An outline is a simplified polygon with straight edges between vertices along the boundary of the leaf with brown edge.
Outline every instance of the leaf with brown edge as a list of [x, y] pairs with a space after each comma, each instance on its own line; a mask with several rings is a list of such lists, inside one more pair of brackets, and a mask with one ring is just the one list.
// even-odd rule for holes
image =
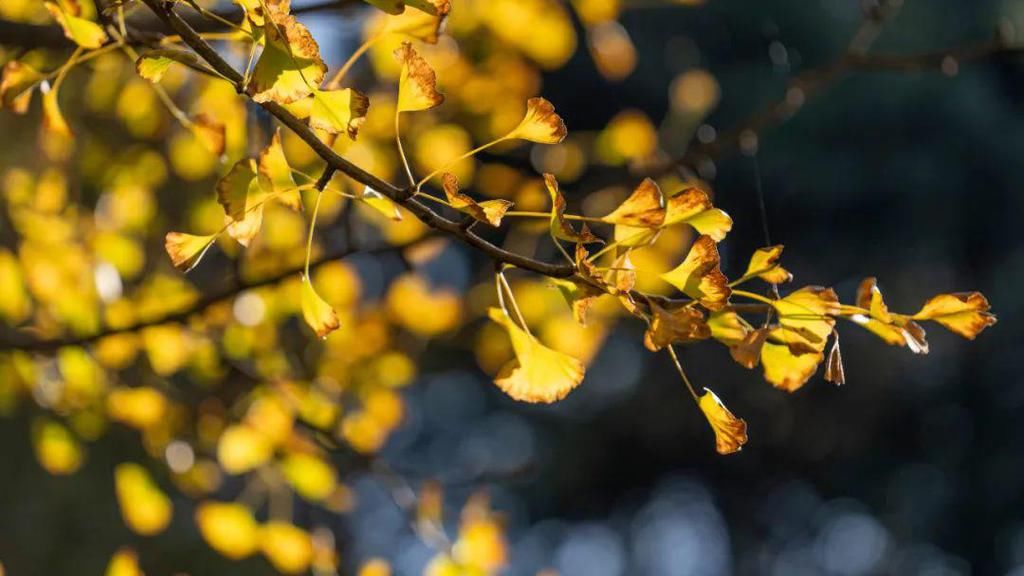
[[818, 366], [824, 358], [823, 353], [819, 351], [796, 354], [781, 335], [785, 333], [784, 329], [778, 328], [769, 333], [769, 340], [764, 343], [761, 349], [761, 362], [765, 379], [776, 387], [790, 392], [794, 392], [803, 386], [817, 370]]
[[554, 285], [561, 293], [572, 311], [574, 320], [582, 325], [586, 325], [586, 316], [594, 299], [605, 294], [604, 291], [586, 282], [571, 278], [566, 279], [556, 278], [550, 278]]
[[769, 328], [760, 328], [747, 333], [740, 341], [730, 346], [730, 354], [735, 361], [742, 366], [748, 369], [752, 369], [759, 364], [762, 348], [768, 336], [769, 332]]
[[397, 105], [397, 112], [419, 111], [431, 109], [443, 103], [445, 96], [436, 90], [436, 74], [429, 64], [416, 51], [409, 42], [404, 42], [394, 53], [395, 57], [402, 65], [399, 81], [399, 91]]
[[601, 242], [601, 240], [592, 234], [586, 224], [582, 225], [578, 233], [565, 218], [566, 201], [560, 191], [558, 182], [553, 174], [547, 173], [542, 175], [552, 201], [550, 228], [551, 233], [555, 238], [576, 243], [588, 243]]
[[291, 9], [290, 0], [231, 0], [242, 8], [248, 20], [256, 27], [262, 27], [266, 22], [268, 13], [272, 15], [289, 15]]
[[321, 58], [318, 45], [306, 27], [289, 14], [272, 12], [264, 25], [265, 44], [264, 49], [254, 68], [247, 89], [255, 102], [262, 103], [273, 101], [283, 105], [291, 103], [306, 97], [323, 81], [327, 68]]
[[917, 320], [931, 320], [939, 323], [949, 330], [969, 340], [975, 339], [980, 332], [997, 322], [997, 317], [989, 312], [990, 306], [985, 296], [978, 292], [960, 292], [962, 293], [941, 294], [929, 299], [916, 314], [911, 317]]
[[792, 274], [781, 266], [779, 262], [783, 249], [783, 245], [776, 245], [757, 249], [750, 259], [747, 270], [742, 277], [747, 278], [756, 276], [769, 283], [774, 284], [780, 284], [792, 280]]
[[693, 244], [683, 262], [672, 270], [661, 275], [662, 279], [671, 284], [712, 311], [724, 308], [731, 294], [727, 279], [720, 269], [720, 257], [715, 242], [710, 236], [701, 235]]
[[17, 114], [23, 114], [27, 112], [34, 89], [45, 79], [45, 75], [29, 65], [15, 60], [6, 63], [3, 68], [3, 75], [0, 81], [0, 107], [10, 110]]
[[838, 333], [834, 333], [833, 340], [833, 345], [828, 355], [825, 363], [824, 374], [825, 380], [839, 386], [845, 384], [845, 372], [843, 364], [839, 342]]
[[460, 191], [457, 177], [450, 173], [443, 173], [442, 186], [448, 202], [452, 208], [469, 215], [478, 221], [483, 222], [495, 227], [499, 227], [505, 214], [514, 204], [510, 201], [502, 199], [489, 200], [477, 203], [474, 199]]
[[369, 100], [365, 95], [354, 89], [347, 89], [324, 91], [314, 89], [308, 124], [312, 127], [332, 134], [345, 133], [350, 139], [355, 140], [360, 128], [365, 121], [369, 106]]
[[154, 83], [159, 83], [172, 64], [177, 62], [190, 67], [201, 66], [200, 58], [192, 52], [186, 50], [171, 48], [160, 48], [151, 50], [139, 56], [135, 63], [136, 71], [140, 77]]
[[406, 0], [406, 4], [421, 9], [415, 10], [405, 10], [404, 12], [386, 17], [379, 33], [407, 36], [424, 42], [428, 44], [436, 44], [445, 27], [448, 14], [451, 8], [449, 0], [420, 0], [413, 2]]
[[518, 126], [507, 135], [506, 139], [520, 139], [543, 144], [556, 144], [562, 142], [567, 134], [567, 129], [563, 120], [556, 112], [552, 103], [541, 97], [535, 97], [528, 100], [525, 116]]
[[262, 187], [273, 192], [281, 203], [294, 210], [300, 210], [302, 206], [300, 193], [297, 188], [293, 175], [282, 146], [280, 129], [278, 128], [267, 147], [259, 154], [257, 168], [258, 175]]
[[868, 310], [868, 316], [858, 312], [850, 315], [850, 320], [870, 331], [890, 345], [897, 346], [906, 346], [915, 354], [928, 354], [929, 348], [923, 328], [906, 315], [890, 313], [874, 277], [864, 278], [859, 286], [856, 299], [857, 306]]
[[82, 48], [91, 49], [100, 48], [107, 39], [107, 34], [100, 25], [95, 22], [79, 17], [79, 10], [66, 10], [64, 3], [47, 1], [44, 5], [51, 15], [63, 29], [65, 36]]
[[165, 249], [175, 267], [183, 272], [187, 272], [194, 268], [215, 240], [217, 235], [194, 235], [178, 232], [168, 232], [165, 237]]
[[633, 290], [636, 283], [636, 275], [635, 268], [629, 256], [630, 252], [624, 251], [615, 258], [603, 278], [605, 285], [609, 287], [612, 294], [625, 294]]
[[824, 350], [827, 338], [831, 333], [835, 325], [835, 317], [841, 310], [837, 294], [831, 289], [818, 286], [806, 286], [772, 303], [779, 318], [779, 322], [786, 329], [779, 332], [779, 338], [788, 343], [794, 342], [807, 344], [815, 350], [820, 351]]
[[214, 155], [219, 157], [224, 153], [226, 144], [226, 125], [207, 113], [199, 113], [193, 117], [189, 126], [190, 130], [204, 147]]
[[652, 317], [644, 336], [644, 344], [650, 351], [657, 351], [669, 345], [678, 343], [683, 344], [706, 339], [711, 336], [711, 330], [705, 320], [704, 314], [692, 306], [684, 304], [674, 304], [664, 307], [653, 300], [649, 302]]
[[226, 217], [228, 234], [246, 248], [261, 228], [265, 203], [269, 198], [269, 193], [263, 189], [259, 181], [256, 161], [249, 159], [243, 159], [235, 164], [232, 168], [218, 183], [216, 187], [219, 204], [223, 207]]
[[892, 323], [892, 317], [877, 285], [877, 279], [873, 277], [863, 279], [858, 288], [856, 299], [856, 306], [869, 310], [872, 317], [884, 323]]
[[585, 370], [583, 364], [575, 358], [547, 347], [542, 344], [515, 323], [503, 309], [491, 308], [488, 312], [490, 318], [504, 328], [508, 333], [511, 340], [515, 358], [502, 367], [494, 380], [496, 385], [512, 398], [521, 401], [533, 403], [552, 403], [563, 398], [583, 381]]
[[302, 279], [301, 300], [301, 309], [303, 318], [308, 326], [314, 331], [319, 338], [325, 338], [331, 332], [339, 328], [340, 324], [337, 314], [331, 305], [324, 300], [317, 294], [308, 277], [303, 275]]
[[640, 228], [660, 228], [664, 222], [666, 213], [664, 196], [656, 182], [649, 178], [645, 178], [636, 188], [629, 197], [612, 212], [600, 219], [605, 222]]
[[741, 343], [754, 328], [736, 312], [731, 310], [717, 311], [711, 312], [707, 320], [711, 333], [711, 337], [720, 342], [728, 346], [733, 346]]
[[740, 451], [748, 439], [747, 434], [747, 427], [745, 421], [734, 416], [722, 402], [715, 393], [705, 387], [705, 393], [701, 395], [698, 404], [712, 428], [716, 439], [716, 449], [719, 454], [726, 455]]
[[44, 129], [52, 134], [66, 138], [72, 138], [72, 133], [64, 117], [59, 105], [57, 90], [49, 90], [43, 94], [42, 101], [42, 117]]
[[707, 235], [717, 242], [722, 240], [732, 228], [732, 219], [723, 211], [714, 207], [708, 195], [705, 191], [695, 187], [690, 187], [667, 199], [666, 204], [666, 215], [664, 225], [668, 226], [680, 223], [685, 223], [693, 227], [700, 234]]

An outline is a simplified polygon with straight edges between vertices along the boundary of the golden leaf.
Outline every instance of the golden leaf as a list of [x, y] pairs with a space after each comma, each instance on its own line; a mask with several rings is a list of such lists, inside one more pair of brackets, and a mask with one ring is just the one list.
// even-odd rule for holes
[[141, 77], [154, 83], [159, 83], [168, 69], [173, 63], [177, 62], [190, 67], [198, 66], [200, 62], [198, 56], [191, 52], [186, 50], [171, 48], [161, 48], [148, 51], [140, 56], [136, 62], [136, 71]]
[[281, 15], [286, 15], [290, 13], [290, 0], [231, 0], [241, 7], [245, 13], [248, 20], [255, 26], [261, 27], [265, 24], [267, 13]]
[[942, 294], [929, 299], [924, 305], [912, 318], [919, 320], [931, 320], [939, 323], [951, 331], [965, 338], [972, 340], [984, 329], [996, 323], [997, 319], [994, 315], [988, 312], [990, 306], [986, 298], [979, 292]]
[[237, 424], [228, 427], [221, 435], [218, 441], [217, 452], [217, 458], [224, 470], [228, 473], [234, 475], [245, 473], [266, 463], [272, 457], [274, 447], [267, 437], [260, 431], [247, 424]]
[[319, 47], [306, 27], [289, 14], [271, 13], [264, 26], [265, 47], [253, 70], [248, 89], [254, 101], [261, 103], [272, 101], [282, 104], [288, 104], [309, 96], [323, 80], [327, 69], [320, 56]]
[[695, 240], [683, 262], [674, 269], [661, 275], [662, 279], [671, 284], [712, 311], [721, 310], [726, 305], [731, 294], [731, 290], [728, 286], [728, 280], [720, 270], [720, 259], [716, 244], [710, 236], [702, 235]]
[[322, 502], [332, 495], [337, 485], [336, 471], [322, 459], [313, 455], [302, 453], [291, 453], [286, 456], [280, 464], [284, 477], [297, 493], [307, 500], [314, 502]]
[[216, 551], [229, 559], [238, 560], [251, 555], [259, 544], [259, 527], [249, 509], [240, 504], [206, 501], [198, 505], [195, 514], [195, 521], [204, 540]]
[[596, 298], [606, 293], [602, 290], [588, 283], [571, 278], [567, 279], [553, 278], [550, 279], [559, 290], [562, 295], [571, 309], [575, 320], [582, 325], [586, 325], [586, 317], [590, 307], [595, 298]]
[[170, 499], [160, 489], [142, 466], [132, 463], [121, 463], [114, 470], [115, 491], [124, 521], [131, 530], [140, 535], [149, 536], [163, 532], [170, 522], [173, 510]]
[[313, 547], [312, 540], [307, 532], [289, 523], [277, 521], [270, 521], [259, 530], [259, 543], [262, 553], [279, 572], [286, 574], [300, 574], [306, 572], [313, 558]]
[[445, 173], [442, 180], [444, 192], [450, 205], [455, 209], [472, 217], [477, 220], [499, 228], [504, 215], [514, 204], [510, 201], [502, 199], [489, 200], [478, 203], [471, 197], [459, 191], [459, 182], [455, 175], [450, 173]]
[[350, 139], [355, 140], [360, 128], [365, 121], [369, 105], [369, 99], [363, 94], [350, 88], [339, 90], [332, 90], [328, 91], [314, 90], [309, 118], [309, 123], [311, 127], [333, 134], [346, 133]]
[[257, 163], [251, 159], [244, 159], [237, 162], [227, 174], [219, 180], [216, 187], [218, 202], [224, 209], [226, 217], [228, 234], [244, 246], [248, 246], [262, 226], [264, 206], [269, 194], [260, 184]]
[[165, 249], [171, 259], [174, 266], [183, 272], [187, 272], [196, 266], [202, 257], [216, 239], [216, 235], [194, 235], [177, 232], [169, 232], [165, 237]]
[[190, 127], [191, 131], [203, 146], [214, 155], [219, 157], [224, 153], [226, 142], [226, 127], [224, 123], [209, 115], [204, 113], [200, 113], [193, 118]]
[[582, 225], [578, 234], [564, 217], [566, 202], [560, 191], [558, 183], [554, 175], [546, 173], [543, 175], [546, 188], [549, 192], [552, 202], [550, 227], [551, 233], [555, 238], [578, 243], [586, 243], [601, 242], [601, 240], [592, 234], [586, 224]]
[[33, 90], [46, 77], [31, 66], [12, 59], [3, 66], [3, 76], [0, 80], [0, 107], [11, 110], [19, 115], [27, 112]]
[[639, 228], [658, 228], [662, 226], [666, 215], [665, 198], [657, 184], [652, 179], [648, 178], [641, 183], [625, 201], [609, 214], [601, 218], [605, 222]]
[[301, 210], [301, 197], [293, 177], [291, 168], [285, 156], [281, 140], [280, 129], [277, 129], [269, 144], [259, 155], [257, 171], [262, 187], [273, 192], [281, 203], [294, 210]]
[[556, 144], [562, 142], [567, 134], [567, 129], [563, 120], [555, 111], [553, 104], [544, 98], [536, 97], [528, 100], [525, 116], [520, 123], [506, 138], [511, 139], [520, 139], [543, 144]]
[[740, 451], [747, 440], [747, 430], [745, 421], [735, 417], [714, 393], [706, 387], [705, 392], [699, 399], [699, 406], [713, 429], [716, 440], [716, 449], [719, 454], [727, 455]]
[[583, 364], [577, 359], [544, 346], [512, 320], [505, 311], [498, 308], [491, 308], [488, 312], [490, 318], [507, 330], [516, 357], [503, 366], [495, 378], [495, 383], [507, 394], [517, 400], [534, 403], [551, 403], [561, 399], [582, 382], [585, 371]]
[[399, 83], [399, 89], [397, 105], [397, 112], [419, 111], [431, 109], [443, 103], [445, 96], [436, 91], [436, 74], [430, 66], [415, 50], [409, 42], [404, 42], [394, 53], [395, 57], [402, 65]]
[[629, 251], [623, 251], [613, 262], [604, 276], [603, 281], [606, 287], [611, 289], [608, 291], [613, 294], [626, 295], [635, 287], [636, 281], [636, 275], [635, 268], [629, 256]]
[[729, 346], [733, 346], [742, 342], [753, 329], [740, 315], [733, 311], [729, 310], [712, 312], [707, 321], [711, 331], [711, 337]]
[[761, 362], [765, 379], [776, 387], [791, 392], [795, 391], [803, 386], [816, 371], [824, 356], [822, 352], [807, 352], [800, 354], [794, 353], [789, 344], [778, 337], [784, 330], [776, 329], [769, 334], [770, 341], [765, 342], [761, 349]]
[[394, 201], [366, 185], [358, 199], [363, 202], [392, 221], [402, 221], [402, 215]]
[[906, 315], [890, 313], [874, 277], [864, 278], [859, 286], [856, 300], [857, 306], [868, 310], [868, 316], [858, 312], [850, 315], [850, 320], [872, 332], [890, 345], [899, 346], [906, 346], [915, 354], [928, 354], [929, 348], [923, 328]]
[[340, 324], [337, 314], [333, 308], [317, 294], [308, 277], [303, 276], [302, 283], [301, 307], [304, 320], [314, 331], [319, 338], [325, 338], [331, 332], [339, 328]]
[[451, 8], [449, 0], [406, 0], [405, 4], [419, 8], [419, 10], [408, 10], [385, 18], [380, 34], [394, 34], [408, 36], [422, 41], [429, 44], [436, 44], [444, 28], [448, 14]]
[[769, 334], [769, 330], [765, 328], [761, 328], [747, 333], [741, 341], [730, 346], [730, 354], [735, 361], [742, 366], [748, 369], [752, 369], [758, 365], [762, 351], [762, 348]]
[[825, 380], [836, 385], [841, 385], [845, 384], [845, 373], [837, 333], [834, 337], [833, 344], [825, 363], [824, 374]]
[[732, 220], [724, 211], [714, 208], [706, 192], [698, 188], [690, 187], [667, 199], [666, 205], [666, 215], [664, 225], [668, 226], [680, 223], [685, 223], [695, 228], [699, 234], [707, 235], [717, 242], [722, 240], [732, 228]]
[[107, 35], [100, 25], [87, 19], [82, 18], [66, 9], [62, 3], [47, 1], [44, 6], [63, 29], [64, 35], [82, 48], [93, 49], [100, 48], [107, 39]]
[[652, 351], [657, 351], [671, 344], [678, 343], [687, 343], [709, 338], [711, 334], [711, 329], [705, 321], [703, 313], [689, 305], [674, 304], [667, 307], [663, 307], [652, 300], [650, 304], [652, 318], [644, 337], [645, 346]]
[[743, 276], [746, 277], [752, 277], [756, 276], [767, 282], [774, 284], [784, 283], [792, 280], [792, 274], [782, 267], [779, 262], [783, 249], [783, 245], [776, 245], [757, 249], [751, 258], [746, 271]]
[[53, 90], [49, 90], [43, 94], [42, 101], [42, 113], [43, 127], [49, 132], [62, 137], [69, 138], [73, 135], [61, 111], [59, 104], [57, 91]]
[[114, 389], [107, 395], [106, 402], [107, 413], [112, 420], [143, 430], [163, 422], [167, 412], [167, 398], [155, 388], [145, 386], [132, 388], [124, 387]]
[[832, 289], [815, 286], [806, 286], [772, 303], [779, 318], [779, 322], [785, 330], [778, 331], [778, 338], [787, 343], [804, 343], [820, 353], [824, 349], [827, 338], [834, 328], [835, 322], [834, 316], [838, 315], [841, 309], [837, 295]]

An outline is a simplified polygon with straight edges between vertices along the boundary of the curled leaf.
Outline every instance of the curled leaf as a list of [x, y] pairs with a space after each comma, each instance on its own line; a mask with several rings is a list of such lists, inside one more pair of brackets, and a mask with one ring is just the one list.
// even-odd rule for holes
[[742, 340], [730, 346], [730, 354], [735, 361], [742, 366], [748, 369], [752, 369], [759, 364], [763, 347], [769, 334], [768, 328], [761, 328], [747, 333]]
[[264, 206], [269, 196], [268, 192], [260, 185], [256, 161], [249, 159], [244, 159], [237, 162], [232, 168], [217, 184], [216, 188], [218, 200], [225, 212], [228, 234], [244, 246], [248, 246], [259, 231], [262, 225]]
[[431, 109], [441, 104], [444, 100], [444, 95], [438, 92], [436, 88], [436, 74], [430, 66], [415, 50], [409, 42], [404, 42], [394, 53], [395, 57], [402, 65], [399, 82], [399, 90], [397, 106], [397, 112], [419, 111]]
[[600, 219], [605, 222], [639, 228], [659, 228], [664, 224], [666, 213], [665, 198], [656, 182], [648, 177], [638, 186], [626, 200], [610, 213]]
[[313, 91], [309, 122], [311, 127], [325, 131], [332, 134], [345, 133], [350, 139], [355, 140], [360, 128], [365, 121], [369, 105], [369, 99], [361, 93], [351, 88], [325, 91], [317, 90]]
[[324, 338], [331, 332], [339, 328], [340, 324], [337, 314], [333, 308], [317, 294], [308, 277], [303, 276], [302, 284], [301, 305], [303, 317], [306, 322], [320, 338]]
[[100, 25], [79, 16], [80, 10], [76, 3], [45, 1], [44, 6], [63, 29], [64, 35], [82, 48], [93, 49], [101, 47], [108, 37]]
[[49, 90], [44, 93], [42, 99], [42, 113], [43, 127], [49, 132], [56, 135], [67, 138], [71, 137], [72, 133], [62, 113], [60, 108], [56, 90]]
[[972, 340], [984, 329], [996, 323], [997, 317], [989, 312], [990, 306], [985, 296], [978, 292], [942, 294], [929, 299], [924, 305], [912, 318], [919, 320], [931, 320], [937, 322], [953, 332], [965, 338]]
[[33, 90], [46, 76], [31, 66], [12, 59], [3, 66], [3, 76], [0, 80], [0, 107], [11, 110], [18, 114], [24, 114], [28, 109]]
[[572, 310], [573, 316], [576, 321], [582, 325], [586, 325], [586, 317], [593, 300], [606, 293], [604, 291], [586, 282], [571, 278], [567, 279], [552, 278], [551, 280], [558, 289]]
[[868, 310], [868, 315], [857, 313], [851, 315], [850, 320], [870, 331], [887, 343], [896, 346], [906, 346], [915, 354], [927, 354], [929, 350], [924, 329], [907, 315], [891, 313], [885, 303], [875, 278], [870, 277], [863, 280], [859, 286], [856, 300], [857, 306]]
[[748, 278], [756, 276], [767, 282], [774, 284], [780, 284], [792, 280], [792, 274], [781, 266], [779, 262], [783, 249], [783, 245], [776, 245], [757, 249], [751, 258], [746, 271], [743, 276]]
[[216, 235], [194, 235], [178, 232], [169, 232], [165, 237], [165, 248], [175, 267], [186, 273], [196, 266], [202, 257], [216, 239]]
[[711, 334], [711, 329], [706, 322], [703, 313], [694, 307], [683, 304], [676, 304], [664, 307], [651, 300], [650, 305], [652, 318], [644, 337], [645, 346], [652, 351], [657, 351], [669, 345], [677, 343], [687, 343], [709, 338]]
[[729, 310], [711, 312], [707, 321], [711, 331], [711, 337], [728, 346], [733, 346], [743, 342], [747, 335], [754, 330], [741, 316], [734, 311]]
[[662, 279], [671, 284], [710, 310], [721, 310], [726, 305], [731, 294], [727, 279], [720, 269], [720, 257], [715, 242], [711, 237], [702, 235], [693, 244], [683, 262], [674, 269], [661, 275]]
[[308, 29], [291, 15], [283, 13], [271, 13], [264, 25], [265, 47], [253, 70], [248, 89], [254, 101], [261, 103], [272, 101], [282, 104], [288, 104], [309, 96], [323, 80], [327, 69], [321, 58], [319, 48]]
[[561, 399], [582, 382], [585, 371], [583, 364], [577, 359], [547, 347], [542, 344], [515, 323], [504, 310], [492, 307], [489, 311], [489, 317], [508, 331], [516, 358], [507, 363], [499, 372], [494, 381], [506, 394], [517, 400], [534, 403], [551, 403]]
[[839, 342], [838, 333], [835, 333], [833, 341], [833, 345], [826, 360], [824, 371], [825, 380], [838, 386], [845, 384], [845, 374]]
[[727, 455], [740, 451], [747, 440], [747, 430], [745, 421], [734, 416], [715, 394], [709, 389], [705, 388], [705, 393], [699, 398], [699, 407], [706, 417], [714, 432], [716, 440], [716, 449], [719, 454]]
[[567, 136], [567, 129], [563, 120], [556, 112], [552, 103], [541, 97], [536, 97], [528, 99], [526, 112], [522, 122], [505, 138], [512, 139], [520, 139], [543, 144], [553, 144], [560, 143]]
[[668, 226], [680, 223], [685, 223], [695, 228], [699, 234], [707, 235], [717, 242], [722, 240], [732, 228], [732, 219], [723, 211], [713, 207], [712, 203], [706, 192], [698, 188], [692, 187], [684, 190], [668, 199], [666, 203], [666, 215], [664, 225]]
[[806, 286], [772, 303], [784, 330], [779, 331], [779, 338], [788, 343], [804, 343], [819, 352], [824, 349], [827, 337], [831, 334], [835, 324], [834, 316], [838, 315], [841, 309], [837, 295], [832, 289], [815, 286]]
[[552, 202], [550, 228], [551, 233], [555, 238], [578, 243], [587, 243], [600, 242], [600, 239], [592, 234], [586, 224], [582, 225], [578, 233], [565, 218], [566, 201], [560, 191], [558, 183], [554, 175], [545, 172], [543, 176], [545, 185], [549, 192]]
[[459, 183], [457, 177], [450, 173], [444, 173], [442, 181], [442, 186], [447, 199], [450, 205], [457, 210], [471, 216], [475, 219], [495, 227], [499, 227], [505, 213], [512, 207], [513, 202], [502, 199], [488, 200], [479, 203], [469, 196], [459, 191]]

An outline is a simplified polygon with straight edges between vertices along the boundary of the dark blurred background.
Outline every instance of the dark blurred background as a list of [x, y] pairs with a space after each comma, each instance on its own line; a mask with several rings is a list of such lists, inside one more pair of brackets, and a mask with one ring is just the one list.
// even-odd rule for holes
[[[759, 134], [757, 154], [728, 153], [715, 164], [716, 203], [734, 217], [736, 227], [721, 247], [726, 269], [736, 271], [763, 241], [756, 186], [763, 186], [771, 241], [786, 244], [785, 262], [799, 283], [831, 285], [849, 302], [863, 276], [877, 276], [891, 308], [911, 311], [934, 293], [977, 289], [987, 295], [1001, 322], [971, 343], [935, 327], [929, 330], [931, 353], [924, 357], [884, 345], [864, 331], [841, 325], [848, 384], [836, 388], [817, 377], [794, 395], [777, 390], [731, 361], [724, 347], [690, 346], [682, 354], [692, 380], [713, 388], [749, 426], [750, 440], [741, 453], [724, 458], [711, 451], [711, 433], [664, 356], [643, 351], [638, 323], [620, 322], [593, 365], [584, 384], [563, 402], [548, 408], [517, 404], [500, 393], [467, 355], [439, 347], [428, 357], [422, 377], [407, 392], [411, 414], [384, 451], [384, 460], [413, 476], [442, 478], [453, 506], [481, 484], [489, 488], [495, 507], [507, 516], [512, 562], [507, 574], [526, 575], [548, 566], [567, 576], [766, 574], [1011, 574], [1024, 575], [1024, 455], [1017, 443], [1024, 435], [1019, 361], [1024, 273], [1021, 185], [1024, 181], [1024, 62], [1019, 57], [964, 64], [955, 73], [855, 73], [808, 100], [794, 117]], [[605, 82], [582, 49], [567, 66], [546, 76], [543, 90], [573, 129], [598, 130], [625, 106], [640, 108], [658, 123], [669, 107], [668, 83], [681, 71], [698, 65], [711, 71], [721, 84], [721, 101], [706, 123], [727, 129], [785, 93], [788, 77], [835, 60], [862, 21], [862, 5], [854, 0], [710, 1], [698, 8], [654, 6], [629, 10], [620, 19], [638, 48], [639, 67], [621, 84]], [[148, 574], [251, 574], [267, 569], [260, 559], [228, 565], [207, 549], [191, 528], [189, 514], [175, 514], [175, 530], [153, 542], [130, 534], [119, 519], [108, 472], [113, 464], [138, 450], [129, 435], [112, 434], [93, 448], [84, 471], [69, 478], [51, 478], [33, 462], [26, 417], [0, 422], [0, 556], [15, 566], [47, 566], [40, 574], [97, 574], [119, 543], [137, 545]], [[987, 40], [999, 26], [1024, 31], [1024, 1], [909, 0], [871, 49], [883, 53], [916, 53]], [[399, 575], [416, 573], [433, 553], [415, 538], [380, 478], [368, 474], [354, 481], [360, 505], [350, 518], [333, 519], [344, 564], [369, 556], [388, 557]], [[331, 16], [322, 16], [312, 30], [346, 30]], [[349, 46], [350, 39], [322, 40], [326, 53]]]

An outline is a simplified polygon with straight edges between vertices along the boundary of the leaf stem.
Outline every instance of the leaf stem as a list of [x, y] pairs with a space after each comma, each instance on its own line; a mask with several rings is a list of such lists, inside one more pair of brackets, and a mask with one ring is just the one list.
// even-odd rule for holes
[[733, 295], [747, 298], [768, 304], [774, 306], [775, 301], [771, 299], [756, 293], [740, 290], [735, 289], [731, 291]]
[[695, 401], [699, 404], [700, 400], [700, 396], [696, 391], [685, 372], [677, 355], [672, 345], [670, 343], [666, 348], [678, 372], [682, 378], [688, 390]]
[[395, 116], [395, 138], [399, 154], [407, 176], [409, 181], [410, 186], [416, 186], [416, 181], [412, 174], [402, 143], [400, 135], [400, 114], [401, 112], [396, 109]]

